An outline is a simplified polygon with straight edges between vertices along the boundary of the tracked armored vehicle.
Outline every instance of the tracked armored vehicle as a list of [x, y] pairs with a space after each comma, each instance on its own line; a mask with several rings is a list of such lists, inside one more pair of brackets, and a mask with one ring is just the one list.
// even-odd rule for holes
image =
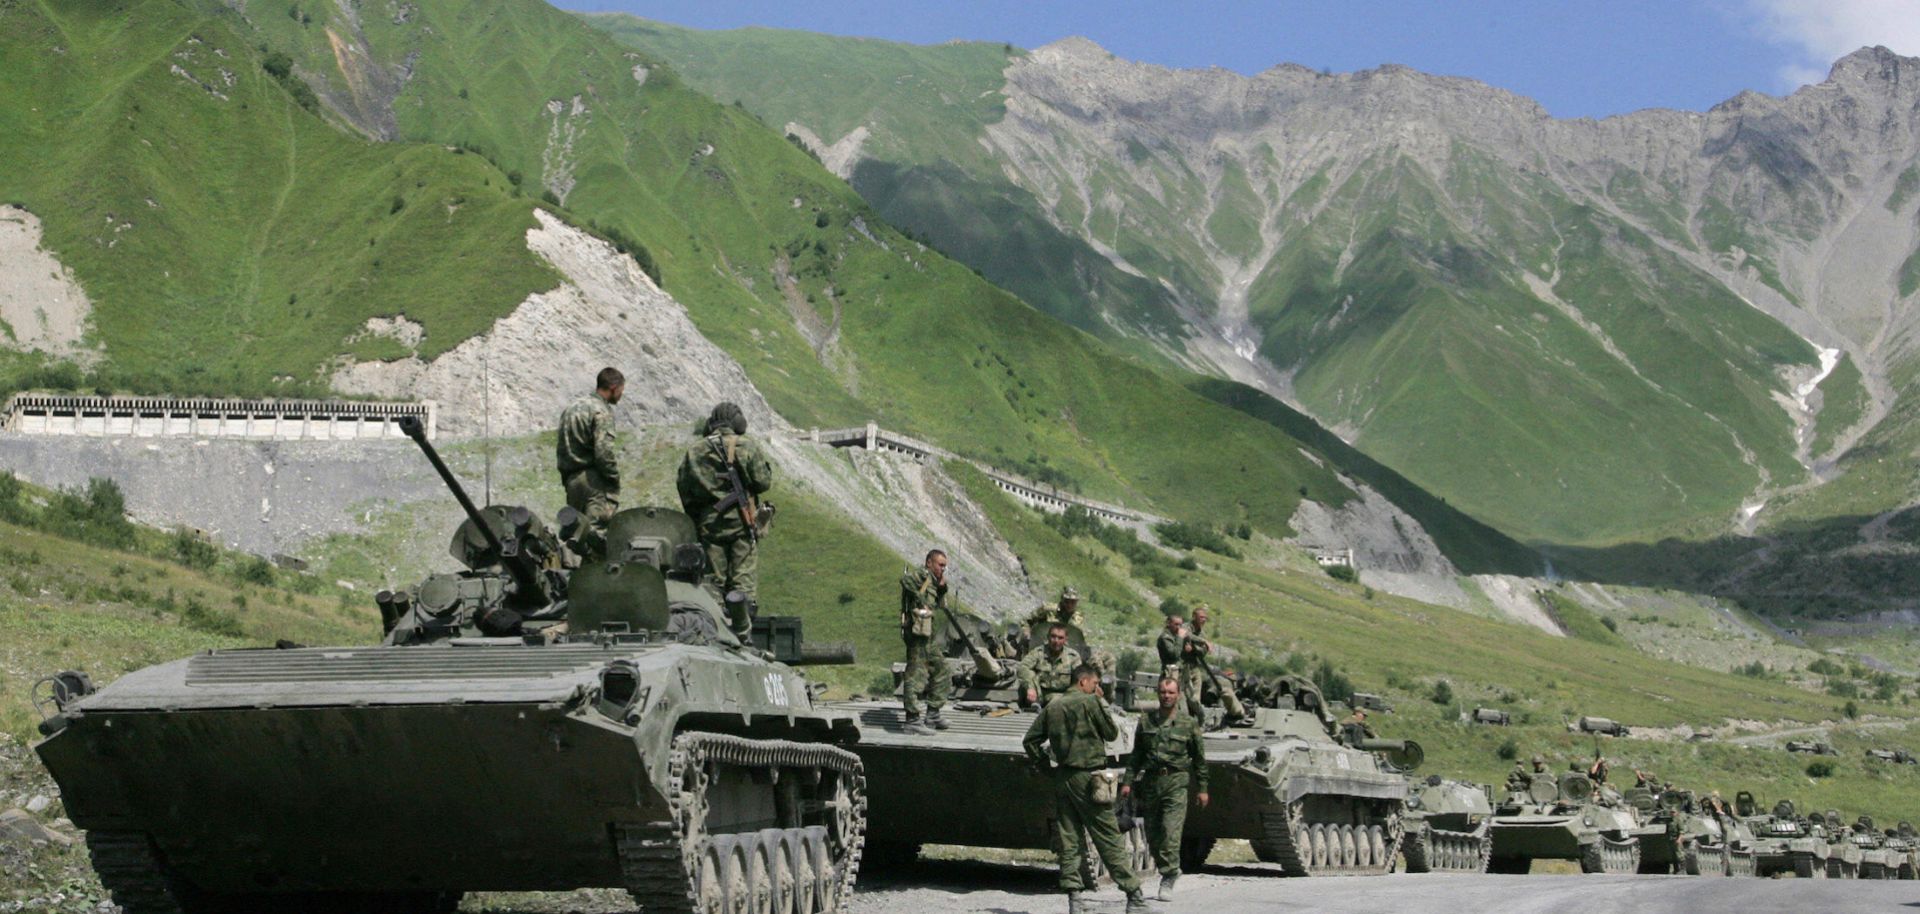
[[1753, 876], [1754, 857], [1751, 833], [1733, 817], [1716, 815], [1708, 804], [1696, 803], [1690, 791], [1670, 788], [1655, 793], [1644, 788], [1634, 788], [1626, 793], [1627, 802], [1641, 812], [1642, 820], [1659, 831], [1642, 835], [1639, 873], [1718, 876]]
[[1859, 849], [1861, 856], [1858, 877], [1864, 879], [1898, 879], [1898, 871], [1906, 856], [1905, 851], [1892, 846], [1889, 836], [1877, 830], [1871, 817], [1862, 814], [1849, 828], [1844, 830], [1846, 840]]
[[1894, 828], [1886, 830], [1886, 847], [1893, 854], [1894, 878], [1902, 880], [1913, 880], [1920, 876], [1920, 837], [1911, 823], [1903, 821]]
[[[1014, 651], [991, 627], [963, 615], [955, 621], [974, 629], [967, 636], [945, 621], [940, 635], [955, 691], [941, 718], [951, 727], [930, 736], [907, 732], [902, 704], [894, 697], [859, 698], [825, 703], [828, 708], [856, 719], [861, 738], [852, 748], [865, 766], [869, 818], [864, 857], [870, 869], [898, 866], [915, 861], [924, 845], [935, 844], [1004, 849], [1052, 850], [1052, 777], [1030, 764], [1022, 742], [1037, 716], [1021, 706], [1011, 658], [997, 655]], [[1143, 826], [1123, 801], [1118, 812], [1131, 863], [1138, 874], [1150, 874], [1153, 868]], [[1135, 722], [1121, 707], [1113, 706], [1119, 737], [1106, 748], [1111, 763], [1119, 769], [1131, 749]], [[1090, 885], [1102, 875], [1097, 867], [1086, 875]], [[968, 636], [979, 649], [978, 656], [968, 650]]]
[[1799, 817], [1793, 802], [1780, 800], [1769, 814], [1761, 813], [1752, 795], [1743, 790], [1736, 797], [1735, 810], [1754, 833], [1756, 875], [1763, 877], [1791, 874], [1799, 878], [1825, 879], [1829, 873], [1828, 862], [1831, 852], [1824, 826]]
[[1854, 832], [1845, 824], [1837, 810], [1830, 809], [1823, 814], [1816, 814], [1812, 819], [1823, 826], [1823, 832], [1830, 845], [1827, 861], [1828, 877], [1836, 879], [1856, 879], [1861, 877], [1870, 857], [1876, 862], [1882, 861], [1883, 855], [1876, 853], [1869, 854], [1869, 849], [1877, 850], [1877, 845], [1871, 843], [1854, 841]]
[[1531, 775], [1523, 789], [1511, 789], [1496, 809], [1491, 825], [1492, 851], [1489, 872], [1525, 874], [1535, 859], [1578, 860], [1583, 873], [1635, 873], [1639, 868], [1642, 854], [1641, 839], [1663, 830], [1643, 825], [1634, 809], [1581, 773], [1568, 771], [1556, 777], [1549, 773]]
[[675, 511], [640, 507], [611, 519], [605, 557], [569, 573], [556, 540], [523, 509], [476, 509], [414, 425], [408, 429], [452, 488], [468, 518], [452, 547], [467, 569], [379, 600], [388, 636], [381, 646], [211, 651], [129, 674], [97, 692], [68, 676], [36, 751], [60, 786], [70, 817], [84, 829], [99, 878], [128, 914], [188, 914], [213, 911], [426, 912], [449, 911], [464, 891], [624, 887], [647, 912], [778, 909], [823, 912], [840, 908], [859, 866], [865, 823], [864, 777], [850, 717], [819, 706], [803, 674], [740, 641], [745, 601], [723, 604], [701, 580], [703, 558], [689, 519]]
[[1485, 873], [1491, 857], [1490, 831], [1492, 814], [1491, 787], [1444, 779], [1436, 774], [1411, 786], [1404, 817], [1403, 855], [1408, 873]]
[[1319, 689], [1303, 677], [1285, 676], [1269, 681], [1244, 681], [1238, 691], [1251, 716], [1241, 721], [1222, 721], [1218, 707], [1206, 710], [1215, 726], [1205, 735], [1211, 798], [1208, 808], [1189, 810], [1182, 847], [1182, 869], [1199, 868], [1220, 839], [1247, 839], [1261, 862], [1279, 864], [1285, 875], [1382, 875], [1391, 871], [1401, 850], [1410, 779], [1403, 773], [1417, 767], [1422, 757], [1420, 746], [1410, 741], [1374, 739], [1336, 729]]

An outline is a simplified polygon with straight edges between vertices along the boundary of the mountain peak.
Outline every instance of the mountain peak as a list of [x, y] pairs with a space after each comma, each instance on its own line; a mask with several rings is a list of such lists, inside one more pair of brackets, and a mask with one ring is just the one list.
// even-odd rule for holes
[[1883, 46], [1872, 46], [1859, 49], [1839, 59], [1833, 66], [1828, 77], [1828, 82], [1879, 82], [1898, 86], [1903, 76], [1910, 78], [1920, 73], [1920, 58], [1902, 56]]
[[1036, 50], [1052, 52], [1063, 56], [1072, 57], [1102, 59], [1112, 56], [1111, 52], [1096, 42], [1083, 36], [1069, 36], [1044, 45]]

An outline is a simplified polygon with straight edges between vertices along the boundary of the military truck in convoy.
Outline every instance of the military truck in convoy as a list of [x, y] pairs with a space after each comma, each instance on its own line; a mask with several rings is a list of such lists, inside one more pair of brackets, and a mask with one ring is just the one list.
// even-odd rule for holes
[[451, 488], [467, 517], [451, 546], [464, 568], [379, 599], [387, 637], [379, 646], [218, 650], [133, 672], [98, 690], [71, 675], [35, 749], [60, 786], [69, 816], [83, 829], [100, 880], [127, 914], [223, 911], [438, 912], [451, 910], [463, 892], [623, 887], [649, 912], [769, 909], [828, 912], [842, 907], [859, 865], [866, 824], [865, 778], [852, 717], [816, 703], [812, 685], [790, 662], [851, 659], [808, 652], [789, 640], [779, 660], [740, 640], [745, 601], [722, 602], [702, 580], [704, 559], [688, 517], [665, 508], [634, 508], [611, 518], [605, 558], [570, 570], [559, 540], [523, 508], [476, 508], [412, 421], [407, 430]]
[[1380, 875], [1391, 871], [1401, 850], [1409, 785], [1405, 772], [1417, 768], [1424, 755], [1412, 741], [1375, 739], [1337, 728], [1319, 689], [1307, 678], [1282, 675], [1270, 680], [1244, 679], [1238, 697], [1250, 712], [1248, 720], [1224, 721], [1219, 707], [1206, 708], [1210, 726], [1205, 738], [1212, 803], [1189, 812], [1182, 849], [1182, 869], [1198, 869], [1220, 839], [1247, 839], [1259, 861], [1279, 864], [1284, 875]]

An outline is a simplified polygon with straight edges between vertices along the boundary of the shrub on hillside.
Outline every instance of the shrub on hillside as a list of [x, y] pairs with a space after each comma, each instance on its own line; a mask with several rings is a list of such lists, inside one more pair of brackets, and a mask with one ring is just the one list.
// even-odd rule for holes
[[1513, 761], [1518, 757], [1519, 749], [1516, 739], [1508, 738], [1499, 745], [1496, 750], [1497, 757], [1503, 761]]
[[49, 500], [39, 519], [38, 527], [58, 536], [113, 548], [125, 548], [133, 544], [135, 534], [133, 526], [127, 518], [123, 493], [113, 480], [95, 477], [81, 488], [59, 490]]
[[1211, 527], [1174, 521], [1155, 525], [1154, 532], [1166, 545], [1181, 550], [1204, 549], [1232, 558], [1240, 558], [1240, 552], [1231, 545], [1226, 537]]
[[219, 555], [217, 547], [199, 535], [187, 529], [177, 529], [171, 536], [169, 544], [174, 560], [180, 564], [189, 568], [203, 571], [211, 569], [217, 562]]
[[1860, 715], [1860, 710], [1856, 702], [1849, 699], [1842, 708], [1842, 713], [1849, 719], [1857, 719]]
[[1354, 689], [1350, 679], [1333, 667], [1330, 661], [1323, 660], [1313, 673], [1312, 679], [1328, 701], [1346, 701], [1353, 695]]
[[1834, 770], [1833, 766], [1830, 762], [1824, 761], [1815, 761], [1807, 765], [1806, 770], [1807, 775], [1811, 778], [1825, 778], [1831, 776]]
[[1347, 583], [1357, 583], [1359, 579], [1358, 573], [1353, 567], [1346, 565], [1330, 565], [1324, 567], [1326, 574], [1335, 579]]
[[271, 588], [275, 581], [275, 567], [266, 559], [255, 555], [238, 561], [235, 570], [235, 577], [243, 582]]
[[1453, 689], [1447, 680], [1441, 679], [1434, 684], [1429, 697], [1436, 705], [1451, 705], [1455, 698]]

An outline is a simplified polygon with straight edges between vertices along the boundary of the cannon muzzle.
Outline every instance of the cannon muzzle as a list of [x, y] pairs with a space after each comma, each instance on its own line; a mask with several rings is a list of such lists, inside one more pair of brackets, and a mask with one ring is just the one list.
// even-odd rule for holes
[[1424, 750], [1417, 742], [1410, 740], [1369, 738], [1358, 741], [1356, 748], [1366, 751], [1380, 753], [1389, 765], [1403, 772], [1417, 769], [1424, 761]]

